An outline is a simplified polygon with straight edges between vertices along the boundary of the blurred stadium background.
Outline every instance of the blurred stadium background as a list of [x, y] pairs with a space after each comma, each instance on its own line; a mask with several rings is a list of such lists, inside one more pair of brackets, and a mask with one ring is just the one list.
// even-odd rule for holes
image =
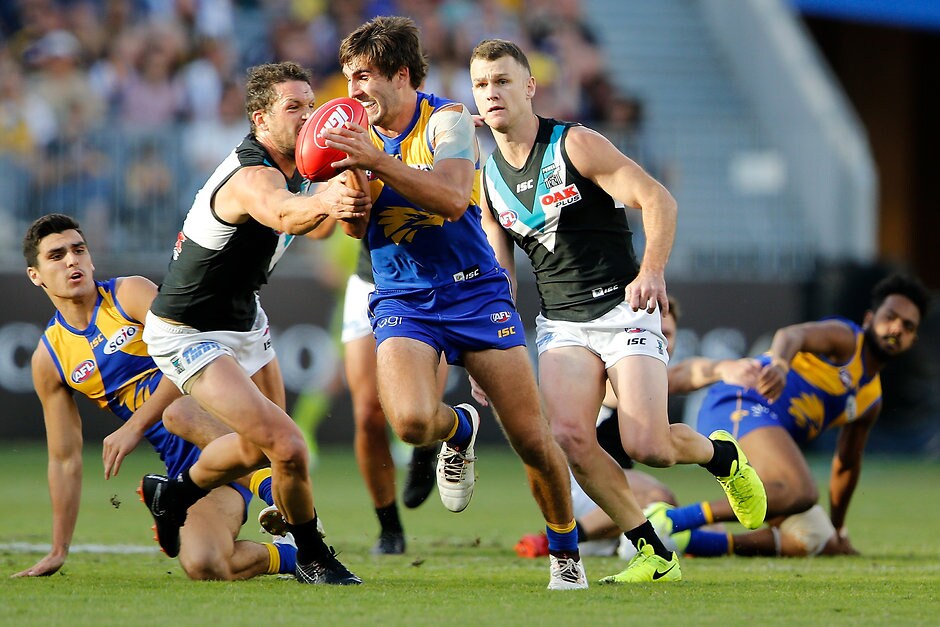
[[[737, 356], [761, 351], [776, 327], [828, 314], [862, 319], [870, 286], [890, 269], [914, 271], [935, 291], [940, 285], [940, 261], [933, 235], [940, 231], [936, 145], [940, 143], [936, 75], [940, 53], [940, 3], [917, 0], [211, 0], [0, 0], [0, 251], [0, 407], [0, 439], [42, 439], [41, 410], [30, 385], [29, 356], [52, 309], [44, 295], [25, 281], [19, 243], [27, 225], [44, 212], [66, 212], [81, 220], [101, 277], [138, 273], [160, 282], [178, 229], [198, 186], [247, 131], [240, 83], [246, 66], [290, 58], [313, 70], [318, 102], [346, 93], [336, 60], [338, 41], [374, 14], [406, 14], [419, 21], [432, 67], [425, 89], [472, 104], [465, 62], [473, 45], [488, 35], [514, 39], [529, 52], [539, 85], [536, 110], [543, 115], [579, 120], [601, 131], [666, 184], [680, 202], [679, 232], [667, 275], [670, 291], [683, 302], [679, 358], [684, 355]], [[337, 308], [356, 244], [340, 239], [294, 245], [263, 292], [295, 417], [317, 432], [320, 443], [351, 443], [352, 423], [341, 375]], [[917, 452], [940, 459], [940, 311], [924, 322], [919, 345], [885, 372], [885, 410], [868, 447], [873, 450]], [[116, 426], [103, 412], [84, 412], [86, 439], [94, 442]], [[522, 311], [530, 321], [538, 307], [532, 284], [521, 286]], [[671, 406], [674, 421], [694, 413], [694, 396]], [[464, 377], [453, 375], [450, 395], [466, 395]], [[480, 437], [501, 438], [489, 420]]]

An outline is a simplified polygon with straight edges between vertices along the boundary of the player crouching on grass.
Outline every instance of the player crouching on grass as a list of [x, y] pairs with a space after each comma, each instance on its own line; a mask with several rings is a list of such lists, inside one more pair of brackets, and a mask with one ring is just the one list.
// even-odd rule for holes
[[[16, 573], [14, 577], [52, 575], [62, 567], [68, 554], [80, 506], [82, 471], [82, 422], [72, 393], [79, 392], [113, 413], [125, 423], [103, 440], [104, 479], [117, 475], [123, 459], [145, 437], [164, 461], [169, 475], [174, 476], [197, 460], [200, 446], [229, 431], [192, 402], [177, 403], [168, 415], [196, 445], [170, 433], [160, 421], [165, 408], [181, 395], [153, 363], [142, 340], [141, 323], [157, 290], [153, 283], [140, 276], [121, 277], [98, 283], [93, 277], [94, 265], [79, 223], [67, 215], [49, 214], [33, 222], [22, 243], [31, 283], [43, 289], [57, 309], [32, 356], [33, 383], [43, 408], [49, 456], [48, 477], [54, 519], [51, 551], [30, 568]], [[247, 512], [252, 491], [234, 482], [218, 488], [192, 509], [181, 534], [180, 564], [191, 579], [231, 580], [251, 578], [259, 574], [294, 573], [296, 549], [285, 537], [270, 544], [236, 540]], [[256, 471], [250, 479], [251, 488], [271, 506], [270, 469]]]

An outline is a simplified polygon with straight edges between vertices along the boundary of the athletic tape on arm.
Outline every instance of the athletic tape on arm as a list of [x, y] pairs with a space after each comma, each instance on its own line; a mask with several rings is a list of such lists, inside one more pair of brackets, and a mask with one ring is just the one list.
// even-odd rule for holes
[[476, 142], [472, 118], [468, 110], [462, 106], [458, 109], [454, 106], [445, 108], [434, 113], [429, 120], [428, 133], [434, 148], [434, 162], [436, 163], [444, 159], [460, 158], [476, 163]]

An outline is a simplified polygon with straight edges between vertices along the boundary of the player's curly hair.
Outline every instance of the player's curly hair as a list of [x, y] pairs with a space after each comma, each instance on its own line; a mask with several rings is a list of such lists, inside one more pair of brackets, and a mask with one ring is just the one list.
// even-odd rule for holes
[[390, 79], [403, 67], [409, 68], [410, 84], [415, 90], [420, 87], [428, 71], [428, 63], [422, 49], [417, 24], [410, 18], [399, 16], [378, 16], [362, 25], [344, 38], [340, 45], [339, 54], [339, 63], [344, 66], [358, 59], [374, 66], [382, 76]]
[[876, 284], [871, 293], [871, 311], [877, 310], [889, 296], [897, 294], [905, 297], [912, 301], [918, 309], [922, 319], [927, 315], [930, 305], [931, 295], [923, 283], [916, 277], [899, 273], [895, 273], [884, 278]]
[[255, 125], [252, 119], [252, 115], [255, 111], [266, 110], [275, 102], [277, 95], [274, 87], [279, 84], [292, 81], [306, 82], [309, 86], [312, 82], [312, 76], [310, 72], [298, 64], [290, 61], [283, 62], [265, 64], [252, 67], [248, 69], [246, 82], [245, 108], [251, 127], [251, 134], [255, 133]]
[[84, 238], [82, 230], [78, 222], [72, 216], [54, 213], [45, 215], [35, 220], [27, 230], [23, 240], [22, 250], [28, 267], [36, 267], [38, 262], [39, 246], [42, 239], [50, 235], [60, 233], [69, 230], [75, 230]]
[[488, 61], [494, 61], [506, 56], [512, 57], [531, 75], [531, 68], [527, 57], [520, 47], [516, 44], [510, 41], [501, 39], [487, 39], [480, 42], [473, 50], [470, 57], [471, 62], [476, 59]]

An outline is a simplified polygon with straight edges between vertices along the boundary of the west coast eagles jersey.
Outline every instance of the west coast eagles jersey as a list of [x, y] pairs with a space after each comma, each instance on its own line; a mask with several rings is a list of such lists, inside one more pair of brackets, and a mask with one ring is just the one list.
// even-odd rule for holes
[[548, 319], [578, 322], [592, 321], [623, 302], [626, 286], [637, 276], [638, 268], [625, 211], [601, 188], [581, 175], [570, 162], [564, 144], [568, 130], [575, 125], [540, 117], [535, 144], [521, 169], [512, 168], [497, 149], [486, 162], [482, 177], [487, 204], [495, 218], [531, 259], [540, 296], [542, 313]]
[[86, 329], [77, 329], [69, 325], [58, 311], [51, 319], [41, 339], [49, 351], [63, 383], [92, 400], [101, 408], [108, 409], [125, 421], [147, 400], [163, 376], [149, 355], [142, 338], [142, 323], [131, 318], [123, 311], [114, 294], [116, 278], [105, 282], [97, 282], [98, 296], [90, 324]]
[[[863, 357], [864, 330], [850, 320], [838, 319], [852, 328], [855, 335], [855, 352], [845, 364], [833, 364], [811, 353], [798, 352], [791, 362], [784, 390], [780, 397], [772, 404], [754, 390], [721, 383], [713, 385], [703, 402], [702, 411], [740, 394], [742, 411], [754, 411], [753, 406], [766, 407], [758, 412], [769, 411], [797, 442], [802, 443], [813, 440], [822, 432], [832, 427], [843, 426], [859, 417], [881, 401], [882, 392], [879, 373], [866, 370]], [[770, 356], [764, 355], [759, 358], [762, 366], [770, 362]]]
[[[488, 272], [498, 264], [481, 226], [481, 211], [479, 205], [479, 181], [475, 180], [467, 210], [459, 220], [448, 222], [442, 216], [417, 206], [379, 179], [369, 176], [373, 205], [366, 238], [371, 257], [376, 287], [381, 290], [420, 290], [472, 279]], [[374, 144], [410, 167], [426, 170], [434, 169], [433, 137], [429, 136], [429, 120], [435, 111], [454, 102], [418, 91], [417, 107], [409, 127], [396, 138], [388, 138], [371, 129], [370, 133]]]

